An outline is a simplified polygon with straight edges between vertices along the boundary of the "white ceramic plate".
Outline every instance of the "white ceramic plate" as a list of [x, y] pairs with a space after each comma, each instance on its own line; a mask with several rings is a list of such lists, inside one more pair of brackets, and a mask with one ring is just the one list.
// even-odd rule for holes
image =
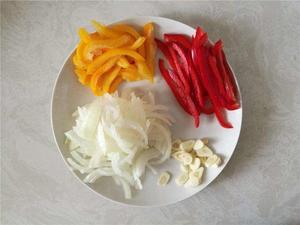
[[[133, 198], [127, 201], [123, 195], [123, 190], [118, 186], [116, 186], [111, 178], [102, 178], [92, 185], [83, 184], [103, 197], [121, 203], [138, 206], [160, 206], [175, 203], [190, 197], [205, 188], [208, 184], [212, 182], [224, 168], [232, 155], [237, 144], [240, 132], [242, 119], [242, 107], [238, 110], [227, 112], [228, 119], [233, 125], [234, 129], [225, 129], [221, 127], [214, 116], [200, 115], [201, 123], [198, 129], [194, 128], [193, 119], [182, 110], [176, 101], [167, 85], [160, 75], [158, 68], [156, 68], [156, 78], [157, 82], [153, 85], [145, 81], [122, 85], [125, 87], [134, 86], [146, 88], [153, 91], [157, 98], [157, 102], [164, 104], [170, 107], [170, 111], [177, 121], [172, 128], [173, 135], [183, 139], [208, 137], [211, 141], [210, 145], [223, 159], [223, 164], [217, 168], [209, 168], [205, 170], [203, 182], [198, 188], [187, 188], [179, 187], [175, 184], [174, 179], [179, 173], [179, 164], [172, 159], [157, 168], [159, 173], [166, 170], [170, 171], [173, 175], [171, 182], [165, 187], [161, 187], [156, 184], [158, 175], [153, 175], [150, 171], [146, 171], [146, 175], [143, 180], [145, 188], [141, 191], [133, 191]], [[92, 94], [90, 90], [80, 84], [74, 75], [72, 62], [70, 54], [59, 74], [54, 89], [52, 103], [52, 122], [53, 130], [56, 142], [65, 161], [69, 154], [68, 148], [64, 143], [65, 139], [64, 132], [71, 129], [74, 122], [71, 114], [75, 111], [77, 107], [88, 103], [95, 98]], [[155, 22], [155, 29], [156, 37], [161, 39], [164, 33], [183, 33], [189, 35], [194, 34], [194, 28], [174, 20], [158, 17], [137, 17], [120, 21], [118, 23], [126, 23], [137, 26], [141, 26], [150, 21]], [[83, 177], [78, 173], [74, 173], [81, 181]], [[156, 57], [163, 57], [160, 53]]]

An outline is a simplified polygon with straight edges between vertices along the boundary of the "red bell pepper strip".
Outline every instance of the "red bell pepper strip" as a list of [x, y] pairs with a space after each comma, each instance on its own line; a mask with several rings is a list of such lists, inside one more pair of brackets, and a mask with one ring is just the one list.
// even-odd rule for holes
[[228, 81], [230, 84], [233, 95], [235, 102], [237, 101], [237, 89], [233, 74], [232, 75], [232, 70], [231, 70], [225, 55], [224, 51], [222, 49], [222, 56], [225, 68], [228, 76], [227, 77]]
[[209, 55], [208, 58], [208, 60], [212, 73], [214, 76], [216, 80], [218, 89], [219, 90], [222, 97], [225, 97], [225, 90], [223, 80], [220, 74], [219, 70], [217, 66], [217, 62], [215, 57], [211, 55]]
[[170, 52], [167, 45], [158, 39], [155, 39], [157, 46], [164, 55], [167, 58], [168, 62], [172, 68], [175, 68], [175, 65], [170, 53]]
[[187, 104], [189, 108], [189, 110], [194, 118], [194, 123], [196, 128], [199, 127], [200, 122], [199, 113], [199, 112], [196, 107], [190, 95], [186, 95], [187, 103]]
[[198, 76], [197, 76], [194, 65], [192, 61], [192, 58], [190, 54], [188, 54], [187, 58], [188, 62], [189, 70], [191, 78], [191, 83], [193, 87], [195, 97], [198, 107], [203, 108], [205, 104], [204, 101], [203, 96], [204, 98], [203, 92], [200, 81], [200, 77]]
[[206, 96], [204, 96], [205, 105], [200, 109], [200, 111], [206, 114], [210, 114], [214, 113], [214, 109], [212, 104], [211, 103], [208, 95]]
[[172, 47], [177, 53], [180, 58], [181, 64], [182, 69], [183, 67], [185, 74], [186, 72], [185, 76], [187, 77], [189, 73], [189, 67], [187, 58], [187, 54], [178, 44], [174, 43], [170, 43], [170, 47]]
[[187, 113], [191, 114], [188, 110], [187, 104], [185, 99], [180, 97], [180, 91], [181, 91], [178, 85], [175, 84], [177, 83], [173, 80], [175, 76], [172, 73], [172, 77], [170, 71], [167, 70], [164, 65], [164, 61], [161, 59], [159, 59], [159, 68], [162, 75], [170, 88], [174, 95], [177, 100], [177, 101], [181, 106]]
[[167, 71], [164, 65], [164, 63], [162, 59], [159, 59], [159, 67], [162, 74], [164, 78], [168, 84], [175, 96], [178, 102], [183, 108], [187, 113], [191, 114], [194, 118], [195, 127], [198, 127], [200, 122], [199, 116], [199, 112], [197, 110], [195, 105], [190, 96], [185, 94], [181, 88], [180, 86], [176, 86], [175, 82], [173, 82], [172, 77], [173, 77], [177, 76], [171, 73], [174, 73], [171, 71]]
[[175, 65], [175, 68], [173, 68], [176, 74], [178, 74], [178, 75], [180, 79], [183, 84], [184, 89], [186, 94], [189, 95], [190, 93], [190, 86], [188, 80], [186, 76], [183, 72], [180, 66], [180, 64], [176, 55], [176, 53], [174, 49], [173, 50], [172, 46], [169, 46], [169, 50], [171, 54], [171, 56]]
[[213, 53], [215, 56], [217, 60], [217, 63], [219, 70], [224, 82], [224, 86], [226, 95], [225, 94], [226, 102], [229, 103], [229, 104], [237, 102], [237, 100], [235, 96], [234, 89], [228, 73], [228, 72], [232, 72], [231, 71], [226, 60], [226, 62], [228, 68], [227, 69], [225, 65], [224, 58], [226, 59], [224, 54], [223, 56], [222, 46], [223, 44], [221, 40], [220, 40], [216, 42], [213, 48]]
[[[193, 100], [190, 95], [185, 94], [183, 90], [179, 87], [177, 87], [178, 94], [180, 99], [184, 99], [184, 102], [186, 102], [186, 107], [188, 107], [184, 110], [187, 112], [191, 115], [192, 115], [194, 119], [194, 123], [196, 128], [199, 127], [200, 122], [200, 118], [199, 117], [200, 113], [197, 108]], [[176, 75], [173, 71], [169, 71], [171, 77], [176, 77]]]
[[231, 104], [226, 104], [226, 109], [229, 110], [235, 110], [240, 108], [240, 104], [238, 103], [235, 103]]
[[164, 34], [164, 41], [168, 43], [169, 42], [174, 42], [181, 45], [185, 48], [187, 49], [191, 49], [191, 43], [188, 37], [182, 34]]
[[227, 121], [224, 117], [223, 112], [220, 101], [218, 100], [220, 99], [218, 95], [219, 94], [213, 85], [214, 83], [212, 79], [212, 73], [209, 67], [208, 62], [208, 50], [206, 47], [202, 46], [201, 47], [197, 49], [197, 56], [199, 64], [199, 68], [201, 72], [200, 75], [205, 87], [206, 87], [208, 93], [211, 100], [212, 106], [213, 104], [214, 111], [219, 122], [224, 128], [231, 128], [233, 127], [231, 123]]

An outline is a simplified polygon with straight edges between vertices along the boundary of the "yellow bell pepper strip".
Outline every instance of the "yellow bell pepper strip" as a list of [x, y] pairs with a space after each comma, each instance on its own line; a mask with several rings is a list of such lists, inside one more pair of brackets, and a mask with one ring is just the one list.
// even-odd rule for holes
[[94, 20], [91, 21], [91, 22], [94, 27], [99, 34], [104, 36], [108, 38], [116, 38], [120, 36], [120, 33], [117, 32], [112, 30], [113, 29], [110, 29], [104, 25]]
[[152, 74], [153, 77], [154, 75], [154, 66], [155, 54], [156, 48], [154, 38], [154, 27], [152, 22], [145, 24], [144, 27], [144, 35], [146, 38], [145, 47], [146, 53], [146, 57], [145, 55], [146, 62]]
[[76, 50], [76, 54], [78, 59], [79, 60], [83, 62], [87, 61], [89, 60], [86, 60], [83, 54], [85, 53], [83, 53], [86, 46], [86, 45], [82, 40], [78, 45]]
[[112, 83], [109, 90], [109, 93], [114, 93], [116, 91], [118, 87], [121, 83], [123, 81], [122, 77], [119, 76], [117, 77], [116, 78]]
[[81, 83], [84, 85], [88, 85], [90, 80], [90, 76], [86, 73], [86, 71], [78, 69], [75, 69], [75, 74], [77, 75], [78, 79], [80, 82]]
[[93, 40], [98, 40], [106, 38], [102, 35], [102, 36], [97, 32], [92, 32], [94, 33], [90, 33], [89, 35], [92, 41]]
[[91, 41], [91, 38], [89, 34], [86, 30], [85, 28], [80, 28], [78, 32], [80, 39], [80, 40], [86, 44], [90, 41]]
[[87, 65], [83, 62], [79, 60], [76, 54], [75, 54], [72, 59], [73, 60], [73, 64], [74, 64], [76, 68], [83, 70], [86, 70], [87, 69]]
[[140, 36], [140, 34], [131, 26], [124, 24], [119, 24], [111, 26], [111, 29], [117, 32], [122, 33], [127, 33], [131, 35], [136, 39], [138, 39]]
[[101, 55], [99, 56], [89, 64], [87, 69], [87, 73], [90, 74], [94, 73], [97, 69], [98, 68], [109, 59], [113, 57], [118, 56], [126, 55], [131, 57], [138, 61], [145, 61], [145, 60], [141, 55], [134, 51], [133, 50], [123, 49], [119, 48], [121, 49], [112, 49], [107, 51]]
[[111, 73], [107, 73], [105, 76], [103, 83], [102, 88], [104, 92], [109, 92], [110, 87], [112, 83], [118, 75], [121, 69], [121, 67], [117, 66], [112, 70], [112, 72]]
[[145, 52], [145, 43], [144, 43], [137, 49], [139, 50], [137, 50], [139, 54], [145, 58], [146, 53]]
[[142, 46], [144, 43], [146, 39], [145, 37], [140, 37], [128, 48], [134, 50], [135, 50]]
[[127, 68], [131, 65], [130, 64], [126, 58], [125, 56], [121, 56], [118, 61], [117, 64], [119, 66], [122, 68]]
[[90, 86], [93, 92], [95, 93], [96, 89], [97, 91], [97, 86], [102, 75], [108, 71], [112, 68], [113, 68], [117, 61], [118, 61], [118, 57], [113, 57], [100, 67], [99, 68], [99, 69], [94, 72], [91, 79]]
[[120, 72], [121, 77], [125, 80], [128, 81], [135, 81], [140, 80], [140, 79], [138, 75], [138, 71], [136, 67], [137, 66], [129, 65], [131, 66], [125, 69], [122, 69]]
[[146, 79], [152, 82], [153, 82], [153, 77], [151, 72], [149, 68], [146, 64], [145, 62], [136, 61], [136, 62], [138, 73], [141, 79]]
[[132, 38], [128, 35], [127, 36], [126, 34], [114, 39], [95, 40], [90, 41], [86, 46], [84, 49], [83, 54], [85, 60], [92, 60], [93, 58], [93, 52], [97, 50], [97, 49], [101, 49], [106, 48], [104, 49], [118, 48], [130, 43], [130, 42]]

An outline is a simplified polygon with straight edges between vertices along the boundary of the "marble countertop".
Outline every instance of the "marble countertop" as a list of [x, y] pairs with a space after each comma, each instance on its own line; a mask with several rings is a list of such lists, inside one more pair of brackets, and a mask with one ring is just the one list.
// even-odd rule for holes
[[[263, 3], [247, 2], [238, 3], [230, 2], [55, 2], [24, 2], [1, 2], [1, 175], [1, 225], [86, 225], [93, 224], [110, 225], [125, 224], [142, 225], [217, 224], [300, 225], [300, 46], [300, 2], [267, 2]], [[177, 204], [159, 208], [143, 209], [119, 206], [99, 197], [79, 183], [66, 167], [55, 146], [50, 123], [50, 104], [53, 85], [59, 70], [65, 59], [77, 42], [76, 28], [86, 26], [92, 18], [107, 23], [123, 18], [143, 15], [163, 16], [181, 21], [192, 26], [199, 24], [208, 32], [212, 40], [223, 39], [230, 62], [235, 71], [243, 94], [244, 112], [243, 127], [239, 143], [233, 157], [223, 172], [212, 184], [195, 196]]]

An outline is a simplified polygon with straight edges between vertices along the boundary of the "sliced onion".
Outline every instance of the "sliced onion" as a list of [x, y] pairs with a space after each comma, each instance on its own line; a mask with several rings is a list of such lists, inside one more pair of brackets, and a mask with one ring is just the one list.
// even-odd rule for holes
[[139, 91], [137, 96], [131, 89], [123, 91], [120, 98], [117, 93], [112, 95], [106, 94], [98, 98], [90, 104], [80, 107], [73, 113], [76, 123], [72, 130], [65, 133], [71, 151], [70, 156], [67, 160], [73, 169], [85, 175], [84, 182], [91, 183], [104, 176], [108, 176], [113, 178], [117, 184], [121, 185], [124, 191], [125, 198], [131, 198], [131, 187], [138, 189], [143, 189], [142, 177], [148, 167], [155, 173], [152, 165], [162, 163], [170, 157], [171, 149], [171, 135], [169, 127], [173, 121], [166, 106], [160, 105], [155, 105], [155, 100], [152, 93]]

